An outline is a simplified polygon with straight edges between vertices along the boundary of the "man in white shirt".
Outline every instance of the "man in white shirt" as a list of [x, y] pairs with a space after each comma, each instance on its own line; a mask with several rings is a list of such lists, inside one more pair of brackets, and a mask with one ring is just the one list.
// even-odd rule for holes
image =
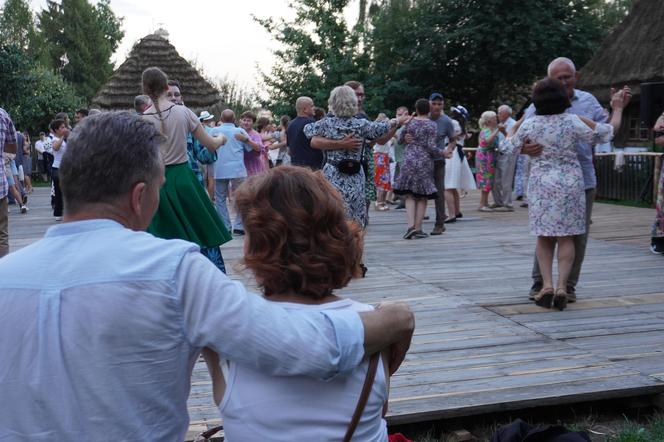
[[[515, 211], [512, 203], [513, 183], [518, 154], [497, 152], [496, 169], [492, 191], [494, 203], [491, 207], [492, 208], [504, 211]], [[500, 143], [504, 140], [508, 132], [516, 122], [512, 117], [512, 110], [510, 106], [504, 104], [499, 107], [497, 112], [500, 134]]]
[[[230, 280], [200, 253], [196, 245], [184, 241], [158, 239], [144, 232], [157, 208], [165, 171], [159, 151], [160, 132], [151, 124], [128, 112], [108, 113], [83, 120], [71, 134], [59, 170], [65, 205], [64, 223], [51, 227], [42, 240], [0, 259], [0, 355], [0, 397], [5, 405], [0, 416], [0, 441], [45, 440], [81, 440], [166, 441], [183, 440], [188, 427], [187, 402], [192, 369], [202, 348], [207, 346], [225, 358], [247, 364], [274, 375], [304, 374], [323, 379], [350, 372], [368, 354], [392, 345], [390, 369], [395, 371], [407, 351], [414, 326], [413, 315], [405, 304], [388, 305], [373, 312], [291, 312], [256, 295], [249, 294], [241, 284]], [[46, 276], [23, 277], [26, 266], [55, 268]]]

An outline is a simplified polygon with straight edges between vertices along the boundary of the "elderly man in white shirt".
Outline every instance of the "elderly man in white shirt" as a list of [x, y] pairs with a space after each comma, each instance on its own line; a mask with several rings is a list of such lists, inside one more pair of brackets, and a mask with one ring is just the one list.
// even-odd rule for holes
[[[499, 151], [497, 154], [496, 169], [492, 191], [494, 203], [491, 207], [498, 210], [509, 211], [515, 211], [512, 202], [513, 183], [517, 159], [517, 154], [513, 153], [504, 153]], [[513, 127], [516, 122], [512, 117], [512, 110], [510, 106], [504, 104], [499, 106], [497, 114], [498, 118], [500, 134], [500, 144], [504, 141], [509, 130]]]
[[[198, 252], [197, 245], [178, 240], [162, 240], [144, 232], [156, 210], [164, 172], [158, 145], [161, 134], [138, 116], [126, 112], [102, 114], [84, 119], [73, 131], [59, 170], [65, 205], [64, 223], [50, 228], [43, 239], [0, 260], [0, 392], [4, 406], [0, 418], [0, 441], [128, 440], [183, 440], [188, 426], [187, 404], [191, 371], [202, 348], [209, 347], [222, 356], [276, 375], [306, 374], [323, 380], [349, 371], [368, 354], [392, 345], [391, 370], [396, 370], [408, 349], [414, 326], [413, 315], [405, 304], [388, 305], [373, 312], [332, 311], [316, 313], [290, 311], [247, 292], [241, 284], [230, 280]], [[23, 277], [26, 266], [51, 267], [55, 270], [46, 276]]]

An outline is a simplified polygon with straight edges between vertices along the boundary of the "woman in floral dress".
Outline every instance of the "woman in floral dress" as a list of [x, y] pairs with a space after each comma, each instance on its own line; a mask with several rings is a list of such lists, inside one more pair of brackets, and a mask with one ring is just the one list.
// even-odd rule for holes
[[[354, 117], [357, 113], [357, 98], [354, 91], [349, 86], [339, 86], [332, 91], [328, 102], [329, 110], [332, 115], [304, 127], [304, 134], [309, 138], [317, 136], [339, 141], [349, 134], [359, 138], [372, 140], [386, 134], [392, 126], [396, 124], [396, 120], [376, 122]], [[326, 151], [327, 159], [323, 169], [324, 176], [338, 189], [342, 196], [348, 218], [355, 221], [363, 228], [367, 225], [366, 197], [365, 192], [365, 174], [361, 166], [356, 174], [347, 174], [340, 171], [337, 166], [345, 160], [353, 160], [362, 162], [366, 153], [363, 149], [358, 150], [337, 149]]]
[[[585, 118], [564, 112], [570, 105], [564, 86], [557, 80], [548, 78], [538, 82], [533, 89], [533, 101], [537, 115], [521, 123], [513, 137], [507, 139], [502, 147], [503, 152], [514, 153], [527, 140], [540, 144], [543, 148], [542, 154], [531, 158], [531, 168], [527, 191], [529, 202], [529, 216], [531, 233], [537, 235], [536, 252], [543, 278], [543, 288], [535, 297], [535, 304], [549, 308], [553, 306], [562, 311], [567, 305], [567, 281], [575, 256], [573, 236], [585, 233], [585, 213], [586, 207], [583, 174], [577, 155], [576, 143], [580, 141], [591, 143], [609, 142], [612, 137], [614, 128], [609, 124], [599, 124]], [[554, 249], [558, 245], [558, 272], [557, 287], [554, 291], [552, 272]]]
[[[374, 181], [377, 191], [377, 197], [375, 205], [376, 210], [381, 211], [389, 210], [386, 201], [387, 195], [392, 189], [391, 183], [390, 162], [390, 150], [392, 146], [392, 138], [384, 144], [380, 144], [376, 143], [373, 148], [373, 155], [375, 168], [374, 173]], [[382, 112], [375, 121], [388, 121], [388, 117]]]
[[406, 145], [404, 157], [398, 176], [395, 180], [394, 189], [395, 194], [405, 197], [408, 227], [403, 239], [424, 238], [429, 236], [422, 231], [422, 223], [426, 209], [428, 199], [436, 199], [437, 191], [434, 179], [434, 170], [433, 157], [442, 154], [438, 151], [436, 143], [437, 128], [435, 123], [429, 119], [429, 101], [425, 99], [419, 99], [415, 104], [417, 116], [406, 125], [399, 135], [399, 144], [405, 144], [405, 137], [408, 133], [414, 138], [412, 142]]
[[479, 125], [481, 130], [479, 136], [479, 147], [476, 153], [476, 159], [477, 171], [476, 175], [477, 185], [481, 191], [480, 204], [478, 210], [484, 212], [490, 212], [494, 211], [488, 205], [488, 196], [492, 189], [494, 179], [496, 164], [496, 157], [495, 153], [499, 142], [499, 133], [497, 117], [496, 113], [492, 111], [487, 111], [481, 114], [479, 121]]

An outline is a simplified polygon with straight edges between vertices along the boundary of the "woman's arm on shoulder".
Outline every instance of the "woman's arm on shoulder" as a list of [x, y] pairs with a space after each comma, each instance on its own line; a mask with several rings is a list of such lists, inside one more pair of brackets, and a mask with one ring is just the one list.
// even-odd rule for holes
[[200, 143], [210, 151], [214, 151], [226, 143], [226, 139], [224, 135], [220, 135], [212, 137], [205, 130], [202, 125], [203, 124], [198, 123], [196, 127], [192, 132], [192, 136], [197, 139]]

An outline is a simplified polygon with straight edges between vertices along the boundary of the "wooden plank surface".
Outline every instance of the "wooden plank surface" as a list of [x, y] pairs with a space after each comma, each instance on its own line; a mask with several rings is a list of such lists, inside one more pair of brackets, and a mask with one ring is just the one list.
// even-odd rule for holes
[[[366, 236], [365, 261], [370, 271], [365, 279], [354, 281], [339, 293], [373, 305], [385, 301], [407, 301], [416, 313], [417, 326], [410, 353], [401, 369], [392, 380], [389, 423], [404, 423], [550, 405], [664, 392], [664, 258], [650, 254], [647, 248], [654, 210], [601, 204], [595, 204], [588, 250], [577, 292], [579, 301], [563, 312], [542, 309], [527, 300], [535, 239], [528, 232], [527, 210], [519, 207], [514, 213], [482, 213], [475, 211], [478, 199], [475, 191], [462, 200], [463, 218], [448, 227], [443, 236], [407, 241], [400, 238], [406, 228], [404, 211], [371, 212], [371, 222]], [[10, 244], [12, 251], [37, 240], [54, 221], [49, 211], [47, 189], [37, 189], [30, 199], [30, 213], [21, 216], [14, 207], [10, 215]], [[221, 421], [212, 401], [209, 378], [202, 361], [194, 367], [189, 405], [191, 421], [189, 438]], [[250, 276], [232, 268], [242, 254], [242, 238], [235, 238], [222, 249], [232, 276], [257, 290]], [[431, 231], [433, 221], [425, 222], [425, 231]], [[427, 213], [433, 218], [433, 207]]]

